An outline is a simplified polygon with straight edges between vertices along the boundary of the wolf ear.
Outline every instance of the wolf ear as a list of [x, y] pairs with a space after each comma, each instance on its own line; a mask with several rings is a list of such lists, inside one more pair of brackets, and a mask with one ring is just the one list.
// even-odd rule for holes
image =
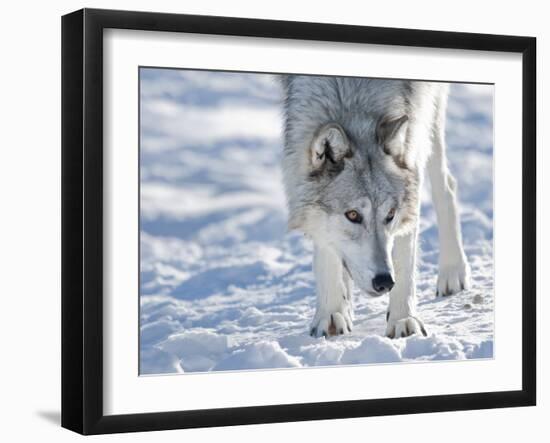
[[403, 155], [404, 151], [406, 134], [408, 123], [408, 115], [402, 115], [401, 117], [395, 118], [382, 117], [378, 123], [376, 131], [378, 142], [383, 148], [386, 154], [396, 157]]
[[336, 163], [351, 153], [351, 149], [349, 141], [343, 129], [338, 124], [330, 123], [320, 129], [313, 139], [310, 150], [310, 160], [313, 171], [319, 171], [327, 162]]

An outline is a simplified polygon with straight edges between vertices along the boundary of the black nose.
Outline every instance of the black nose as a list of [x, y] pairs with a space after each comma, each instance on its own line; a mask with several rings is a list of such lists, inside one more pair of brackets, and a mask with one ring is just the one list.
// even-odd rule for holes
[[375, 291], [381, 294], [391, 291], [395, 283], [392, 277], [389, 273], [384, 274], [379, 274], [374, 277], [372, 281], [372, 285]]

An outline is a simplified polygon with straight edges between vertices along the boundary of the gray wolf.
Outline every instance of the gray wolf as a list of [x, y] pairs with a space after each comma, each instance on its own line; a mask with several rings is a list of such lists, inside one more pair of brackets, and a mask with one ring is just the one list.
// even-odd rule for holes
[[426, 335], [426, 328], [416, 312], [415, 269], [420, 204], [419, 194], [426, 171], [430, 179], [433, 199], [438, 221], [440, 247], [439, 268], [436, 295], [450, 295], [467, 288], [470, 283], [470, 269], [463, 249], [456, 195], [456, 182], [448, 170], [445, 151], [445, 126], [448, 84], [434, 82], [298, 75], [286, 75], [281, 78], [284, 91], [284, 150], [282, 168], [289, 215], [288, 228], [300, 230], [314, 242], [313, 269], [316, 283], [317, 307], [310, 329], [311, 335], [318, 337], [351, 333], [353, 326], [352, 290], [354, 284], [367, 295], [378, 296], [389, 293], [386, 336], [394, 338], [420, 333]]

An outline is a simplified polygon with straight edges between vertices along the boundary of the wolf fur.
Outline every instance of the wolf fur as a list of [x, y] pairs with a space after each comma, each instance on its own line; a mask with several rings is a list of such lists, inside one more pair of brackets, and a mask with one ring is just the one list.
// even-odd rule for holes
[[436, 295], [450, 295], [469, 287], [470, 270], [463, 250], [456, 195], [456, 182], [448, 170], [445, 154], [445, 119], [448, 85], [443, 83], [376, 79], [291, 75], [281, 78], [285, 93], [284, 116], [285, 143], [282, 167], [289, 214], [288, 228], [302, 231], [312, 239], [314, 244], [313, 269], [316, 281], [317, 307], [310, 331], [312, 336], [325, 336], [351, 333], [353, 324], [352, 289], [354, 283], [366, 294], [376, 296], [389, 292], [386, 335], [390, 337], [400, 337], [427, 331], [416, 313], [415, 269], [420, 202], [419, 197], [425, 170], [429, 175], [439, 228], [440, 252]]

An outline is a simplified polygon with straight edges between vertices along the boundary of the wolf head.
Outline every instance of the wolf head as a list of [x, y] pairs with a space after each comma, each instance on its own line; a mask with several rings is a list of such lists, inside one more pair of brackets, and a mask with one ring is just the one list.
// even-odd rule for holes
[[374, 80], [308, 77], [287, 77], [284, 82], [287, 89], [286, 102], [285, 151], [283, 167], [289, 211], [289, 228], [301, 230], [312, 238], [317, 245], [329, 248], [337, 255], [359, 288], [371, 295], [380, 295], [389, 291], [394, 286], [395, 274], [391, 257], [394, 237], [405, 233], [414, 227], [418, 214], [418, 198], [419, 178], [418, 169], [408, 145], [409, 119], [405, 102], [393, 85]]

